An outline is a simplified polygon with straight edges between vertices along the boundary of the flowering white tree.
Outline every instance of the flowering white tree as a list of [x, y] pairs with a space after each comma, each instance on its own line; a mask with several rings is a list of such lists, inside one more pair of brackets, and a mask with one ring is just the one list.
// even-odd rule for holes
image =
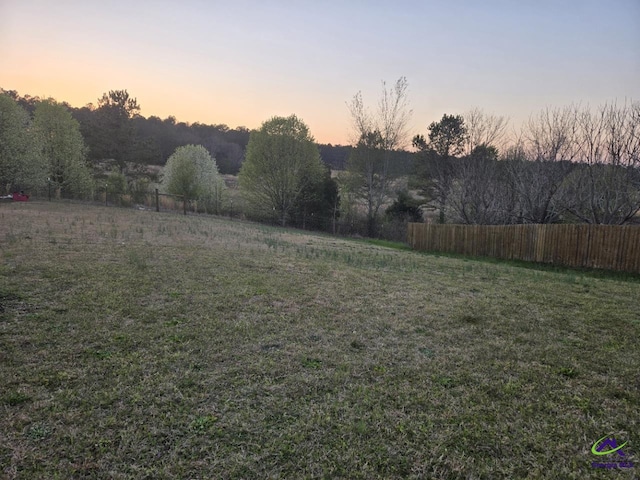
[[219, 173], [215, 160], [202, 145], [185, 145], [177, 148], [169, 158], [165, 167], [162, 183], [162, 189], [167, 193], [186, 196], [187, 199], [195, 200], [207, 211], [219, 212], [222, 204], [225, 187], [224, 182]]

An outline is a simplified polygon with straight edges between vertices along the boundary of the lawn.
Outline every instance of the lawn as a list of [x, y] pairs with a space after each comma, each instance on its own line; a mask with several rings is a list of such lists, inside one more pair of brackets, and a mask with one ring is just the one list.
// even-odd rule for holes
[[[513, 265], [434, 256], [356, 241], [221, 219], [63, 203], [0, 204], [0, 477], [9, 479], [98, 478], [128, 479], [321, 478], [435, 478], [439, 479], [554, 478], [633, 478], [640, 473], [636, 451], [640, 451], [640, 280], [524, 268]], [[606, 434], [613, 434], [626, 455], [592, 455], [592, 444]], [[593, 462], [635, 462], [617, 472], [593, 467]]]

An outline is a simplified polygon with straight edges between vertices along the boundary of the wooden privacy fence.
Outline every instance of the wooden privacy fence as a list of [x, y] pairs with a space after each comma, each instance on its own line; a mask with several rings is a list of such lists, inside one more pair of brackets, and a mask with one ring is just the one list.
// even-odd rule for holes
[[412, 248], [425, 251], [453, 253], [474, 256], [481, 256], [546, 263], [574, 267], [582, 267], [606, 269], [640, 273], [640, 226], [582, 225], [517, 225], [499, 226], [477, 225], [449, 225], [414, 223], [408, 223], [408, 241]]

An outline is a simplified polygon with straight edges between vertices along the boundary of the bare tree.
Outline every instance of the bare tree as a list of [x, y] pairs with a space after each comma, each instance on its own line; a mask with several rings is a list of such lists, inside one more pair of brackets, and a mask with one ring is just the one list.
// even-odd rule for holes
[[442, 175], [443, 171], [439, 171], [440, 184], [448, 190], [440, 193], [440, 198], [448, 198], [446, 210], [453, 221], [466, 224], [502, 224], [513, 223], [514, 195], [504, 164], [498, 162], [498, 148], [504, 149], [507, 123], [505, 117], [487, 114], [478, 108], [474, 108], [459, 118], [461, 133], [455, 137], [460, 141], [458, 152], [466, 154], [461, 159], [449, 158], [449, 182], [442, 181], [448, 177]]
[[596, 112], [586, 109], [578, 115], [579, 133], [578, 142], [580, 159], [583, 163], [571, 176], [565, 187], [566, 209], [579, 219], [588, 223], [605, 224], [622, 224], [630, 222], [640, 210], [640, 103], [635, 102], [619, 106], [615, 103], [602, 105]]
[[[406, 77], [400, 77], [392, 88], [388, 88], [384, 81], [382, 94], [376, 111], [372, 113], [365, 107], [361, 92], [357, 93], [348, 105], [355, 136], [354, 141], [355, 147], [348, 162], [347, 173], [342, 179], [343, 188], [349, 189], [355, 198], [365, 206], [367, 213], [368, 234], [374, 237], [376, 233], [378, 216], [381, 206], [387, 202], [393, 193], [393, 184], [400, 172], [392, 164], [392, 153], [406, 146], [409, 135], [408, 130], [412, 112], [408, 107], [408, 83]], [[351, 195], [345, 195], [346, 199]]]
[[409, 134], [409, 124], [413, 111], [409, 109], [408, 100], [408, 83], [406, 77], [400, 77], [396, 82], [393, 88], [387, 90], [385, 82], [383, 82], [383, 90], [381, 98], [378, 105], [378, 112], [377, 117], [374, 122], [376, 129], [381, 133], [383, 149], [387, 152], [403, 148], [407, 145]]
[[534, 160], [541, 161], [571, 161], [576, 158], [578, 151], [576, 147], [578, 128], [578, 108], [574, 106], [551, 109], [547, 108], [543, 110], [536, 116], [531, 116], [527, 124], [524, 136], [527, 141]]
[[455, 160], [456, 164], [455, 169], [456, 174], [451, 184], [449, 195], [449, 204], [450, 216], [455, 223], [472, 224], [510, 224], [515, 222], [517, 217], [514, 212], [517, 204], [515, 194], [507, 168], [507, 163], [498, 161], [497, 148], [480, 145], [474, 149], [471, 155]]
[[577, 107], [572, 106], [564, 108], [552, 109], [547, 108], [529, 119], [520, 137], [503, 158], [509, 160], [508, 165], [514, 187], [518, 195], [519, 203], [518, 222], [531, 223], [551, 223], [559, 220], [563, 209], [562, 202], [559, 198], [562, 192], [561, 188], [566, 178], [575, 166], [573, 162], [578, 154], [577, 143]]
[[342, 184], [365, 209], [367, 218], [367, 235], [375, 236], [377, 228], [377, 220], [380, 209], [392, 191], [393, 176], [389, 173], [389, 163], [385, 157], [382, 138], [377, 130], [367, 134], [363, 135], [349, 157], [346, 176], [342, 180]]
[[391, 151], [403, 148], [407, 145], [409, 134], [409, 124], [413, 111], [409, 109], [408, 100], [408, 82], [406, 77], [400, 77], [392, 88], [387, 88], [386, 82], [382, 82], [383, 91], [376, 111], [372, 113], [365, 107], [361, 92], [357, 93], [347, 105], [351, 116], [352, 126], [355, 137], [352, 143], [357, 144], [363, 136], [375, 131], [380, 133], [383, 151]]
[[495, 147], [500, 152], [505, 146], [506, 134], [509, 120], [504, 117], [491, 114], [487, 114], [479, 108], [473, 108], [463, 115], [465, 125], [467, 130], [466, 145], [465, 150], [467, 155], [471, 154], [473, 150], [482, 145]]

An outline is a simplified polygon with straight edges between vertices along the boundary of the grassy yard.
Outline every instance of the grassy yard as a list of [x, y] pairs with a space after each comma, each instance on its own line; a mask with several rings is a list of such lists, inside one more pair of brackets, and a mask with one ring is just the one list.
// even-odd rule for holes
[[[0, 204], [0, 477], [9, 479], [100, 478], [126, 479], [323, 478], [434, 478], [441, 479], [552, 478], [635, 478], [640, 472], [640, 391], [640, 281], [529, 269], [509, 265], [427, 255], [359, 242], [226, 220], [70, 204]], [[613, 433], [626, 452], [597, 457], [590, 452], [594, 441]], [[592, 462], [636, 462], [636, 466], [615, 471], [592, 467]]]

